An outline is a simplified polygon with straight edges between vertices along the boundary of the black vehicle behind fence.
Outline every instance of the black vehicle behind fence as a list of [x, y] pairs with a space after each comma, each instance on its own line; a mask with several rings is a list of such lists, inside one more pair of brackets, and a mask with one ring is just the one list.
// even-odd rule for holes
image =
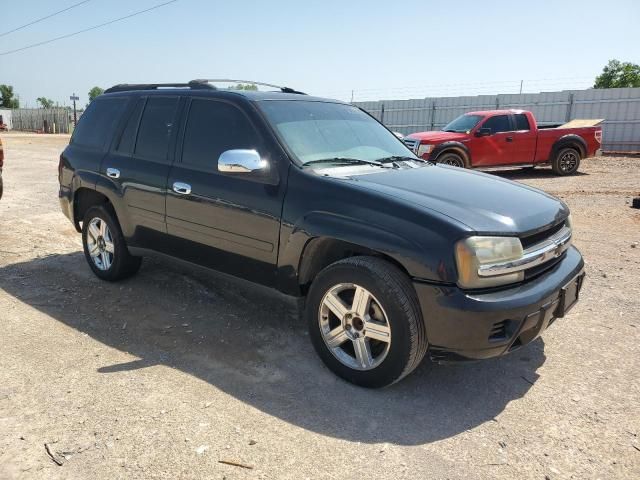
[[89, 105], [60, 159], [59, 172], [61, 209], [82, 234], [85, 255], [91, 269], [101, 279], [115, 281], [136, 273], [145, 254], [164, 254], [272, 287], [290, 295], [305, 297], [305, 316], [316, 352], [333, 372], [350, 381], [368, 387], [387, 386], [409, 374], [426, 355], [439, 362], [487, 358], [509, 353], [536, 339], [556, 318], [563, 317], [578, 299], [584, 275], [581, 254], [571, 244], [571, 221], [565, 203], [540, 191], [486, 174], [428, 163], [416, 157], [396, 136], [362, 110], [345, 103], [312, 97], [285, 88], [272, 92], [217, 90], [210, 81], [193, 81], [186, 84], [114, 86]]

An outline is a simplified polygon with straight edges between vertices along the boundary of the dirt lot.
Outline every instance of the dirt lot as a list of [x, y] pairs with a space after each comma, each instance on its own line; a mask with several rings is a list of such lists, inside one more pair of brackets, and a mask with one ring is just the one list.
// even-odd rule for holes
[[[553, 177], [548, 170], [500, 174], [561, 196], [573, 210], [576, 243], [586, 258], [588, 277], [581, 301], [568, 317], [554, 324], [541, 339], [508, 357], [474, 364], [438, 367], [425, 361], [414, 374], [391, 388], [371, 392], [345, 383], [333, 376], [315, 356], [293, 301], [263, 289], [213, 274], [157, 261], [146, 261], [138, 276], [119, 284], [102, 283], [91, 274], [81, 252], [80, 237], [59, 210], [57, 199], [57, 158], [68, 137], [5, 134], [5, 196], [0, 202], [0, 478], [50, 479], [255, 478], [528, 478], [541, 479], [640, 478], [640, 211], [630, 208], [631, 196], [640, 194], [640, 158], [595, 158], [583, 162], [582, 174], [568, 178]], [[254, 468], [222, 464], [222, 459]]]

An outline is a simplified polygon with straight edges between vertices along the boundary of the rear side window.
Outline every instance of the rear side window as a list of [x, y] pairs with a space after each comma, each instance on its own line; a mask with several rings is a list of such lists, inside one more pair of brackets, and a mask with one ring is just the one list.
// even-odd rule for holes
[[511, 131], [511, 127], [509, 117], [508, 115], [497, 115], [490, 118], [483, 124], [481, 128], [490, 128], [492, 134]]
[[128, 119], [116, 149], [119, 152], [125, 154], [133, 154], [135, 147], [137, 131], [145, 100], [141, 98], [137, 100], [137, 101]]
[[140, 123], [135, 149], [136, 156], [159, 161], [166, 162], [169, 142], [174, 125], [175, 116], [178, 104], [178, 97], [150, 97], [147, 101]]
[[260, 143], [259, 136], [243, 112], [233, 105], [224, 102], [201, 99], [193, 99], [190, 108], [184, 138], [182, 158], [183, 163], [204, 168], [211, 171], [216, 171], [218, 158], [224, 151], [232, 149], [254, 149], [259, 150]]
[[515, 129], [519, 131], [522, 130], [530, 130], [530, 127], [527, 116], [524, 114], [515, 114], [514, 117], [516, 125]]
[[112, 137], [115, 132], [116, 128], [121, 117], [124, 112], [128, 102], [128, 98], [122, 97], [110, 98], [97, 99], [93, 101], [82, 115], [74, 132], [71, 143], [85, 147], [95, 149], [102, 150]]

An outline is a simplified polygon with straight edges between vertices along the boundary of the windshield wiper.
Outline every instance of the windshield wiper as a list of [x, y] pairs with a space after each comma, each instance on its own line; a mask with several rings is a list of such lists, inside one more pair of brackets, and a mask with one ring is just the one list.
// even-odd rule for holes
[[366, 160], [347, 157], [335, 157], [331, 158], [311, 160], [303, 163], [303, 166], [314, 164], [326, 163], [343, 164], [358, 164], [362, 165], [365, 164], [377, 166], [383, 168], [392, 168], [378, 161]]
[[417, 157], [406, 156], [398, 155], [393, 155], [395, 156], [390, 156], [381, 158], [376, 161], [380, 162], [381, 164], [392, 163], [393, 163], [397, 161], [414, 161], [425, 162], [425, 160]]

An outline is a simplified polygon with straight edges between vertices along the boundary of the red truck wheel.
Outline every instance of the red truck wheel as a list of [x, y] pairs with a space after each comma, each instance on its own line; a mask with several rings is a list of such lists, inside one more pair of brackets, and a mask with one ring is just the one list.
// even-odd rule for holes
[[437, 163], [439, 163], [454, 166], [461, 168], [467, 168], [466, 162], [464, 158], [456, 153], [450, 152], [446, 152], [436, 159]]
[[557, 154], [552, 163], [553, 172], [558, 175], [570, 175], [574, 173], [578, 170], [580, 163], [580, 152], [573, 148], [562, 148]]

